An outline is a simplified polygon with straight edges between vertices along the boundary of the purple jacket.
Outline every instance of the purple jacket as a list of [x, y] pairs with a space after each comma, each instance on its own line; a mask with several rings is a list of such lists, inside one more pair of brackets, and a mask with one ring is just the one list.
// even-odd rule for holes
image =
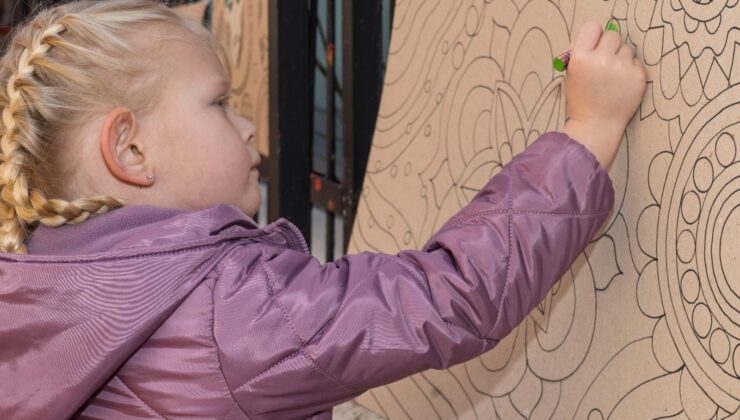
[[199, 211], [142, 206], [125, 207], [77, 225], [38, 229], [30, 238], [28, 255], [0, 254], [0, 419], [92, 418], [177, 418], [278, 419], [331, 418], [331, 407], [365, 391], [429, 368], [442, 369], [478, 356], [495, 345], [537, 305], [600, 228], [613, 205], [614, 193], [608, 174], [584, 146], [561, 133], [548, 132], [510, 162], [420, 250], [402, 251], [395, 255], [360, 253], [323, 265], [309, 255], [305, 241], [293, 225], [282, 219], [262, 229], [235, 207], [226, 204]]

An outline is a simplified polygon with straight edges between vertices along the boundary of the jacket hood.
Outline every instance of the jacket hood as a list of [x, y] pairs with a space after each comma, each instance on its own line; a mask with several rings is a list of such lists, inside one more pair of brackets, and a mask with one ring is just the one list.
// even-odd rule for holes
[[27, 244], [29, 255], [58, 256], [85, 255], [139, 247], [143, 250], [157, 245], [180, 244], [208, 237], [228, 225], [237, 223], [248, 229], [258, 228], [257, 224], [236, 207], [228, 205], [221, 205], [199, 211], [139, 205], [124, 207], [96, 217], [77, 225], [65, 225], [54, 228], [40, 225], [29, 238]]
[[205, 210], [195, 211], [147, 206], [128, 206], [96, 217], [77, 225], [66, 225], [56, 228], [39, 227], [27, 242], [29, 254], [0, 254], [0, 404], [0, 418], [50, 418], [67, 417], [75, 413], [157, 329], [230, 249], [277, 229], [283, 230], [291, 242], [299, 242], [294, 227], [282, 219], [262, 229], [240, 210], [232, 205], [219, 205]]

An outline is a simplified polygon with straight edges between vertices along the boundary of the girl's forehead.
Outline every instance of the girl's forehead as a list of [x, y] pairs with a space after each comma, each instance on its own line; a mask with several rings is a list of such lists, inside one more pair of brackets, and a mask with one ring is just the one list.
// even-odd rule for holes
[[228, 81], [229, 74], [218, 54], [207, 34], [194, 32], [187, 27], [176, 27], [172, 24], [165, 26], [149, 27], [142, 31], [146, 33], [138, 40], [144, 43], [142, 50], [152, 64], [154, 69], [158, 74], [157, 78], [163, 90], [159, 91], [166, 96], [171, 96], [173, 100], [189, 93], [198, 95], [205, 91], [209, 94], [213, 91], [220, 88], [216, 84]]
[[187, 70], [198, 64], [210, 65], [216, 68], [220, 67], [218, 55], [214, 48], [207, 32], [198, 33], [184, 26], [169, 23], [157, 25], [150, 25], [144, 28], [135, 35], [137, 43], [141, 46], [141, 51], [150, 54], [152, 59], [156, 61], [170, 60], [178, 63], [187, 62], [179, 71]]
[[227, 77], [227, 73], [216, 52], [212, 47], [203, 41], [189, 42], [186, 40], [173, 40], [166, 54], [170, 63], [169, 70], [172, 75], [184, 80], [196, 78], [200, 83], [204, 80], [214, 80], [214, 83], [226, 82]]

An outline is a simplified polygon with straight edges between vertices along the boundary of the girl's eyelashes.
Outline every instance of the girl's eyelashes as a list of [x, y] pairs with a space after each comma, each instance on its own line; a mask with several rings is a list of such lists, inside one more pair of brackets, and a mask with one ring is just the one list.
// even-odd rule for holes
[[228, 103], [231, 97], [230, 95], [220, 98], [216, 103], [217, 105], [224, 109], [227, 109], [229, 105]]

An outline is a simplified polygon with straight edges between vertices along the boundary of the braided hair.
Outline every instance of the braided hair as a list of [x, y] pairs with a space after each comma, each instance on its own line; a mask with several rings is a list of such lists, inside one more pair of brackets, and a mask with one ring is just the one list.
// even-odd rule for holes
[[[146, 112], [152, 109], [158, 95], [152, 93], [162, 84], [156, 71], [151, 67], [154, 60], [142, 60], [140, 55], [142, 48], [136, 41], [142, 35], [141, 24], [150, 24], [188, 29], [208, 41], [228, 70], [228, 65], [218, 43], [208, 30], [184, 18], [163, 4], [148, 0], [75, 1], [40, 11], [13, 32], [6, 52], [0, 61], [0, 105], [2, 109], [0, 147], [0, 252], [26, 253], [25, 241], [35, 227], [41, 224], [52, 227], [80, 223], [92, 217], [123, 206], [123, 199], [102, 195], [70, 199], [61, 198], [75, 194], [67, 183], [74, 166], [61, 157], [74, 153], [76, 130], [92, 115], [122, 104], [137, 112]], [[162, 42], [148, 42], [146, 49], [161, 48]]]

